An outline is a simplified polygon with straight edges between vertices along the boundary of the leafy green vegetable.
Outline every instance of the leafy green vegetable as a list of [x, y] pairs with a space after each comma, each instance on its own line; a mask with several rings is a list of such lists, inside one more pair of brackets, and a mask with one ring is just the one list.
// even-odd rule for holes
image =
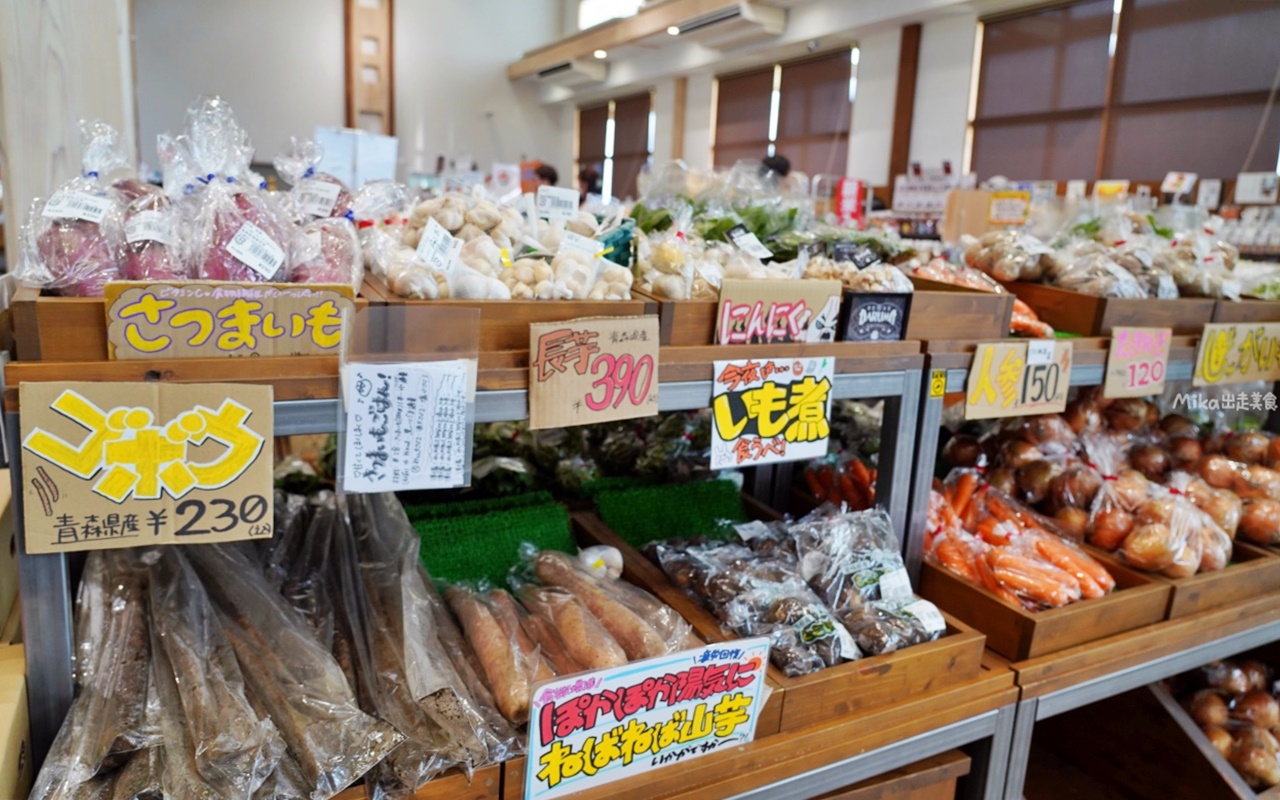
[[1101, 231], [1102, 221], [1101, 217], [1096, 217], [1076, 225], [1071, 230], [1072, 234], [1078, 236], [1092, 239], [1097, 237]]
[[1172, 228], [1164, 227], [1158, 225], [1153, 214], [1148, 214], [1147, 219], [1152, 228], [1153, 232], [1160, 237], [1171, 240], [1173, 238], [1174, 232]]

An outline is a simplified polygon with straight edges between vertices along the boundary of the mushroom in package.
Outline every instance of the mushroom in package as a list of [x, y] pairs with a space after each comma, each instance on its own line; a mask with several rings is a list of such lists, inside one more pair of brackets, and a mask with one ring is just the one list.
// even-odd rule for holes
[[48, 198], [34, 201], [23, 229], [23, 256], [15, 273], [19, 281], [70, 296], [102, 296], [106, 282], [118, 279], [125, 243], [123, 226], [124, 206], [119, 195], [110, 189], [109, 174], [129, 168], [130, 163], [116, 130], [100, 121], [90, 122], [82, 121], [80, 126], [83, 145], [82, 175], [64, 184]]
[[289, 195], [295, 210], [304, 219], [348, 216], [351, 211], [352, 196], [340, 179], [328, 173], [320, 172], [316, 169], [324, 155], [323, 147], [310, 140], [291, 137], [288, 145], [273, 162], [278, 174], [293, 187]]

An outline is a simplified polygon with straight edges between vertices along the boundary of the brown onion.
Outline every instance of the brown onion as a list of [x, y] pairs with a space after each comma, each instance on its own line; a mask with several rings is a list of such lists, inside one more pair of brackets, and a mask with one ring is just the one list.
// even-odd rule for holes
[[1001, 467], [990, 471], [986, 475], [987, 482], [992, 488], [1012, 497], [1017, 491], [1015, 472], [1013, 469]]
[[1280, 704], [1269, 694], [1264, 691], [1252, 690], [1235, 699], [1231, 706], [1230, 715], [1232, 719], [1248, 722], [1269, 731], [1280, 726]]
[[1109, 425], [1114, 430], [1124, 432], [1131, 432], [1137, 430], [1147, 423], [1147, 407], [1144, 400], [1137, 398], [1116, 399], [1104, 412]]
[[1171, 468], [1171, 458], [1168, 452], [1156, 445], [1139, 445], [1130, 452], [1130, 460], [1133, 467], [1151, 480], [1160, 481]]
[[1247, 679], [1251, 690], [1263, 691], [1268, 688], [1270, 672], [1269, 668], [1261, 662], [1256, 660], [1248, 660], [1240, 663], [1239, 668], [1243, 672]]
[[975, 437], [963, 434], [957, 434], [947, 444], [944, 451], [944, 456], [947, 463], [954, 467], [970, 467], [978, 465], [982, 454], [982, 446]]
[[1054, 502], [1057, 508], [1069, 507], [1086, 508], [1090, 507], [1102, 485], [1102, 479], [1095, 470], [1082, 466], [1073, 466], [1053, 479], [1050, 490]]
[[1099, 510], [1094, 516], [1089, 536], [1089, 541], [1096, 546], [1105, 550], [1112, 551], [1118, 549], [1135, 527], [1134, 519], [1129, 513], [1112, 505]]
[[1230, 717], [1230, 710], [1226, 702], [1218, 691], [1211, 689], [1206, 689], [1196, 692], [1187, 702], [1187, 709], [1189, 714], [1196, 723], [1202, 726], [1221, 726], [1226, 725]]
[[1063, 414], [1064, 418], [1073, 431], [1078, 434], [1095, 431], [1101, 428], [1103, 420], [1102, 414], [1096, 403], [1089, 399], [1079, 398], [1069, 404]]
[[1248, 464], [1261, 464], [1265, 460], [1271, 440], [1261, 433], [1253, 432], [1247, 432], [1235, 435], [1227, 440], [1224, 447], [1224, 454], [1232, 460]]
[[1245, 505], [1239, 521], [1238, 534], [1249, 541], [1264, 545], [1280, 544], [1280, 502], [1269, 500], [1253, 500]]
[[1170, 567], [1179, 555], [1182, 548], [1175, 540], [1168, 526], [1160, 523], [1136, 526], [1123, 543], [1120, 553], [1134, 566], [1145, 571], [1158, 571]]
[[1016, 477], [1017, 486], [1022, 499], [1032, 505], [1037, 504], [1046, 498], [1049, 492], [1051, 482], [1057, 470], [1056, 466], [1050, 462], [1043, 460], [1037, 460], [1023, 465], [1017, 470]]
[[1206, 737], [1219, 753], [1225, 757], [1229, 755], [1234, 745], [1234, 741], [1228, 732], [1223, 728], [1217, 725], [1207, 725], [1202, 727], [1202, 731]]
[[1064, 534], [1073, 539], [1082, 540], [1088, 530], [1089, 516], [1087, 512], [1082, 509], [1073, 507], [1063, 507], [1055, 515], [1055, 520], [1061, 528]]
[[1203, 480], [1213, 488], [1226, 489], [1233, 486], [1237, 477], [1236, 468], [1232, 461], [1221, 455], [1208, 455], [1202, 459], [1197, 467], [1197, 471]]
[[1016, 469], [1026, 464], [1043, 459], [1044, 455], [1040, 450], [1033, 445], [1022, 441], [1011, 441], [1006, 443], [1002, 449], [1001, 465]]
[[1180, 466], [1190, 464], [1199, 460], [1203, 454], [1203, 449], [1198, 439], [1178, 436], [1168, 440], [1166, 445], [1173, 460]]
[[1184, 416], [1175, 414], [1168, 414], [1159, 422], [1160, 429], [1169, 436], [1199, 438], [1199, 428], [1192, 420]]

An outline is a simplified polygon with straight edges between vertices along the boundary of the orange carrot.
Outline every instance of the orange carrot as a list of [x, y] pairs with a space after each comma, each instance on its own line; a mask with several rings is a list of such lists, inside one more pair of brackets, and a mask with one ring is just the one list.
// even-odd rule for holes
[[870, 490], [874, 485], [868, 468], [859, 460], [855, 458], [848, 463], [848, 469], [852, 474], [853, 478], [858, 482], [860, 486]]
[[816, 498], [820, 499], [824, 497], [824, 489], [813, 469], [807, 469], [804, 473], [805, 480], [812, 495]]
[[959, 514], [963, 515], [972, 499], [977, 486], [977, 475], [971, 472], [962, 472], [955, 483], [953, 505]]
[[1114, 579], [1104, 566], [1088, 555], [1058, 540], [1050, 534], [1036, 538], [1036, 550], [1051, 563], [1073, 575], [1079, 580], [1083, 597], [1099, 597], [1114, 589], [1115, 583]]
[[980, 579], [973, 562], [963, 545], [953, 538], [944, 536], [937, 542], [934, 553], [941, 565], [968, 581], [972, 583], [979, 583]]

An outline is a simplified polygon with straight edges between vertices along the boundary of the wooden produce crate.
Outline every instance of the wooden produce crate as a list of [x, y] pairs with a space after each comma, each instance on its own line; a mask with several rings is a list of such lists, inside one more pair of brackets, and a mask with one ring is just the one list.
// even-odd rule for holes
[[[10, 308], [17, 361], [60, 361], [69, 362], [104, 361], [109, 360], [105, 300], [100, 297], [62, 297], [42, 294], [40, 289], [22, 285], [13, 295]], [[357, 311], [370, 305], [369, 297], [360, 294], [354, 299]]]
[[[478, 768], [470, 780], [461, 772], [451, 771], [430, 781], [418, 791], [409, 796], [409, 800], [498, 800], [501, 796], [502, 764]], [[357, 784], [338, 794], [334, 800], [368, 800], [370, 795], [364, 784]]]
[[1257, 323], [1280, 322], [1280, 302], [1245, 298], [1240, 301], [1222, 300], [1217, 301], [1212, 321], [1216, 323]]
[[1185, 298], [1164, 300], [1151, 298], [1135, 299], [1103, 298], [1045, 285], [1025, 282], [1012, 282], [1004, 285], [1036, 312], [1041, 319], [1056, 329], [1086, 336], [1109, 336], [1114, 326], [1172, 328], [1174, 335], [1200, 335], [1203, 325], [1212, 321], [1218, 301], [1213, 299]]
[[1108, 560], [1105, 564], [1116, 580], [1116, 589], [1105, 597], [1080, 601], [1063, 607], [1032, 612], [1008, 603], [984, 587], [973, 584], [940, 567], [927, 562], [922, 564], [919, 593], [942, 609], [986, 633], [986, 647], [1014, 661], [1029, 659], [1146, 626], [1165, 619], [1172, 590], [1168, 585]]
[[[1188, 616], [1280, 591], [1280, 555], [1270, 550], [1238, 540], [1234, 542], [1233, 556], [1225, 569], [1198, 573], [1186, 578], [1169, 578], [1157, 573], [1141, 573], [1153, 582], [1171, 588], [1165, 619], [1174, 619]], [[1090, 547], [1091, 552], [1111, 569], [1122, 568], [1117, 556]]]
[[1009, 336], [1014, 297], [1011, 293], [998, 294], [912, 276], [912, 282], [916, 289], [904, 339], [925, 341], [942, 340], [988, 340], [1005, 338]]
[[[775, 704], [780, 705], [779, 731], [785, 732], [902, 702], [906, 697], [962, 684], [979, 676], [986, 637], [961, 621], [945, 615], [948, 627], [945, 635], [938, 640], [891, 653], [847, 662], [799, 677], [788, 677], [771, 664], [768, 671], [772, 683], [780, 688], [779, 696], [766, 703], [766, 712], [771, 713]], [[724, 632], [714, 614], [671, 584], [661, 569], [611, 531], [593, 512], [573, 514], [574, 530], [580, 541], [617, 547], [623, 554], [625, 578], [659, 597], [692, 624], [696, 633], [709, 642], [731, 641], [733, 637]]]
[[475, 308], [480, 310], [480, 335], [478, 346], [479, 352], [529, 350], [529, 324], [534, 323], [565, 321], [585, 317], [613, 317], [658, 314], [658, 307], [656, 301], [637, 295], [630, 301], [548, 300], [417, 300], [403, 298], [390, 291], [380, 278], [367, 274], [360, 294], [388, 305], [431, 305], [453, 308]]
[[715, 343], [716, 318], [718, 305], [717, 301], [672, 300], [660, 299], [653, 295], [633, 288], [633, 296], [643, 298], [658, 305], [660, 344], [664, 346], [688, 346], [711, 345]]
[[906, 766], [877, 777], [819, 796], [818, 800], [955, 800], [958, 779], [970, 773], [971, 759], [961, 751], [953, 750]]
[[[1024, 795], [1027, 800], [1063, 800], [1086, 797], [1096, 800], [1118, 800], [1137, 797], [1214, 799], [1276, 797], [1277, 793], [1255, 794], [1206, 739], [1162, 687], [1153, 684], [1036, 723]], [[1182, 717], [1192, 730], [1188, 731], [1177, 717]]]

